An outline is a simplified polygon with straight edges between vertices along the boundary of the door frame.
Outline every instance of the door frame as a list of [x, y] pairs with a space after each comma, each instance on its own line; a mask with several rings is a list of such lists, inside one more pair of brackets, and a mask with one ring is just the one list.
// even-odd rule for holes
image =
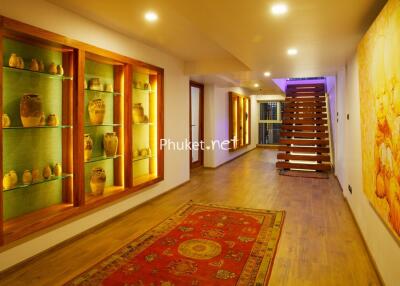
[[[192, 125], [191, 127], [192, 121], [191, 90], [192, 87], [196, 87], [200, 89], [199, 106], [200, 110], [199, 111], [200, 118], [199, 119], [199, 139], [200, 141], [204, 141], [204, 84], [200, 83], [190, 80], [189, 85], [189, 139], [191, 143], [192, 141]], [[189, 164], [191, 169], [203, 166], [204, 160], [204, 150], [199, 149], [199, 160], [193, 163], [192, 162], [192, 150], [189, 150]]]

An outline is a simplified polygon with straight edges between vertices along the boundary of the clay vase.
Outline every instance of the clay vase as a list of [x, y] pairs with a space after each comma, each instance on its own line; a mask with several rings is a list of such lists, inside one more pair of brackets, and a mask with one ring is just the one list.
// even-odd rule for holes
[[105, 114], [105, 110], [106, 108], [105, 103], [103, 99], [93, 99], [95, 100], [91, 100], [88, 105], [89, 117], [91, 124], [103, 124]]
[[105, 84], [104, 87], [104, 91], [109, 92], [113, 92], [113, 85], [111, 84]]
[[32, 172], [32, 182], [36, 182], [40, 181], [41, 177], [39, 169], [33, 169]]
[[143, 122], [145, 117], [144, 114], [144, 109], [141, 103], [135, 103], [137, 104], [133, 104], [132, 115], [133, 124], [134, 123], [141, 123]]
[[42, 60], [39, 60], [39, 72], [44, 72], [45, 68], [44, 63]]
[[9, 189], [13, 187], [12, 180], [12, 175], [9, 173], [8, 173], [4, 175], [3, 180], [3, 189], [5, 190]]
[[106, 179], [105, 169], [98, 167], [92, 169], [90, 183], [91, 193], [94, 195], [102, 195], [104, 192], [105, 185]]
[[25, 170], [23, 173], [22, 177], [22, 181], [24, 185], [28, 185], [32, 183], [32, 174], [30, 170]]
[[62, 75], [64, 75], [64, 70], [62, 66], [63, 65], [57, 65], [57, 74]]
[[54, 114], [49, 114], [47, 118], [46, 123], [49, 126], [58, 126], [59, 124], [58, 117]]
[[48, 72], [51, 74], [57, 74], [57, 67], [55, 63], [53, 62], [49, 65]]
[[93, 78], [89, 80], [89, 89], [92, 90], [96, 91], [100, 91], [102, 90], [102, 86], [100, 82], [100, 79], [98, 78]]
[[46, 124], [46, 120], [44, 112], [42, 112], [40, 118], [39, 126], [45, 126]]
[[84, 134], [84, 159], [85, 161], [89, 161], [91, 159], [93, 150], [93, 141], [89, 134]]
[[11, 170], [9, 173], [11, 176], [12, 181], [12, 185], [13, 187], [17, 185], [18, 181], [18, 176], [15, 170]]
[[118, 144], [118, 138], [115, 132], [108, 132], [110, 133], [105, 133], [103, 139], [103, 144], [105, 155], [108, 157], [115, 156], [117, 152]]
[[21, 69], [24, 69], [25, 65], [24, 66], [24, 61], [22, 57], [17, 57], [18, 60], [17, 63], [18, 61], [17, 68]]
[[14, 53], [12, 53], [9, 59], [9, 67], [17, 68], [19, 63], [19, 60], [16, 54]]
[[40, 123], [42, 112], [42, 104], [39, 95], [33, 94], [23, 94], [25, 95], [21, 98], [20, 105], [20, 114], [23, 127], [31, 127], [38, 126]]
[[148, 150], [147, 149], [144, 149], [140, 150], [140, 155], [141, 157], [145, 157], [148, 156]]
[[2, 126], [3, 128], [8, 127], [11, 125], [11, 121], [8, 115], [7, 114], [3, 114], [2, 117]]
[[52, 173], [51, 169], [49, 165], [48, 165], [44, 167], [43, 172], [43, 178], [45, 179], [49, 179], [51, 177]]
[[53, 172], [54, 170], [54, 175], [58, 177], [60, 177], [62, 174], [62, 168], [61, 164], [57, 163], [58, 164], [55, 164], [54, 168]]
[[38, 72], [39, 70], [39, 64], [37, 60], [38, 59], [33, 59], [31, 60], [30, 69], [31, 71]]

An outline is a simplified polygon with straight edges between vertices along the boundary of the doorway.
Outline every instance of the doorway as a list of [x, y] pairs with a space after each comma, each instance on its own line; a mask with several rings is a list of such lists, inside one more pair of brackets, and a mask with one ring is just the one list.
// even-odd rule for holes
[[[200, 145], [200, 142], [204, 141], [204, 85], [190, 80], [190, 128], [190, 138], [191, 146]], [[191, 148], [190, 153], [190, 165], [191, 169], [203, 166], [204, 151], [199, 148]]]

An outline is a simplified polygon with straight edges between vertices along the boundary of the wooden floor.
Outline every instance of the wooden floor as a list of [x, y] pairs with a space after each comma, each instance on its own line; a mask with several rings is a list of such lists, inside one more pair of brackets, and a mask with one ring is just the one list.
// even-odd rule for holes
[[206, 203], [210, 202], [227, 205], [276, 210], [286, 210], [287, 214], [269, 285], [347, 285], [380, 285], [379, 281], [352, 216], [342, 196], [341, 191], [335, 179], [309, 179], [280, 176], [275, 169], [276, 151], [257, 149], [216, 170], [200, 169], [193, 171], [191, 182], [144, 205], [79, 239], [43, 255], [24, 266], [0, 279], [0, 285], [14, 286], [21, 285], [60, 285], [118, 249], [173, 213], [177, 207], [189, 200]]

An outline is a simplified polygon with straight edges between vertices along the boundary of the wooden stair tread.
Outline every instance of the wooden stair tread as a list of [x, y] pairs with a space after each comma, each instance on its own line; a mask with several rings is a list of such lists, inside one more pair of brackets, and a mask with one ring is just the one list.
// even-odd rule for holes
[[280, 144], [284, 144], [287, 145], [291, 144], [295, 145], [312, 146], [318, 145], [321, 146], [328, 146], [329, 144], [329, 140], [313, 139], [280, 139]]
[[325, 98], [319, 97], [312, 98], [308, 97], [304, 98], [286, 98], [285, 103], [300, 102], [325, 102]]
[[311, 107], [317, 108], [320, 107], [324, 107], [326, 106], [325, 103], [317, 102], [292, 102], [294, 103], [289, 103], [285, 104], [285, 107], [294, 108]]
[[309, 153], [317, 153], [326, 154], [330, 152], [329, 148], [327, 147], [302, 147], [284, 146], [279, 146], [278, 149], [279, 151], [286, 152], [290, 152]]
[[311, 139], [316, 138], [329, 138], [329, 134], [324, 132], [315, 132], [317, 133], [309, 132], [281, 132], [280, 135], [282, 137], [286, 137], [303, 138], [307, 138]]
[[320, 126], [314, 125], [316, 126], [298, 125], [281, 125], [281, 129], [283, 130], [287, 130], [304, 131], [328, 131], [328, 127], [326, 126]]
[[331, 165], [329, 164], [307, 164], [295, 163], [281, 162], [277, 162], [276, 165], [277, 168], [282, 169], [299, 169], [310, 170], [323, 171], [327, 171], [331, 170]]
[[292, 108], [290, 107], [286, 108], [285, 106], [284, 113], [289, 113], [289, 112], [293, 113], [304, 112], [326, 112], [326, 108], [311, 108], [313, 107], [307, 108]]
[[306, 161], [325, 162], [330, 162], [330, 156], [328, 155], [295, 155], [283, 153], [279, 153], [277, 157], [280, 160], [289, 160]]
[[306, 84], [302, 83], [304, 84], [289, 84], [287, 85], [287, 89], [294, 88], [299, 89], [316, 88], [325, 88], [325, 84], [323, 83], [310, 83]]
[[327, 124], [327, 120], [323, 119], [287, 119], [283, 119], [283, 124], [298, 124], [309, 125], [318, 124], [322, 125]]
[[319, 94], [313, 93], [287, 93], [286, 96], [288, 98], [302, 98], [300, 97], [307, 98], [325, 98], [325, 95], [323, 93]]
[[314, 118], [325, 119], [327, 118], [327, 114], [319, 113], [303, 113], [284, 113], [283, 115], [283, 119], [288, 119], [292, 118], [296, 119], [307, 118]]

